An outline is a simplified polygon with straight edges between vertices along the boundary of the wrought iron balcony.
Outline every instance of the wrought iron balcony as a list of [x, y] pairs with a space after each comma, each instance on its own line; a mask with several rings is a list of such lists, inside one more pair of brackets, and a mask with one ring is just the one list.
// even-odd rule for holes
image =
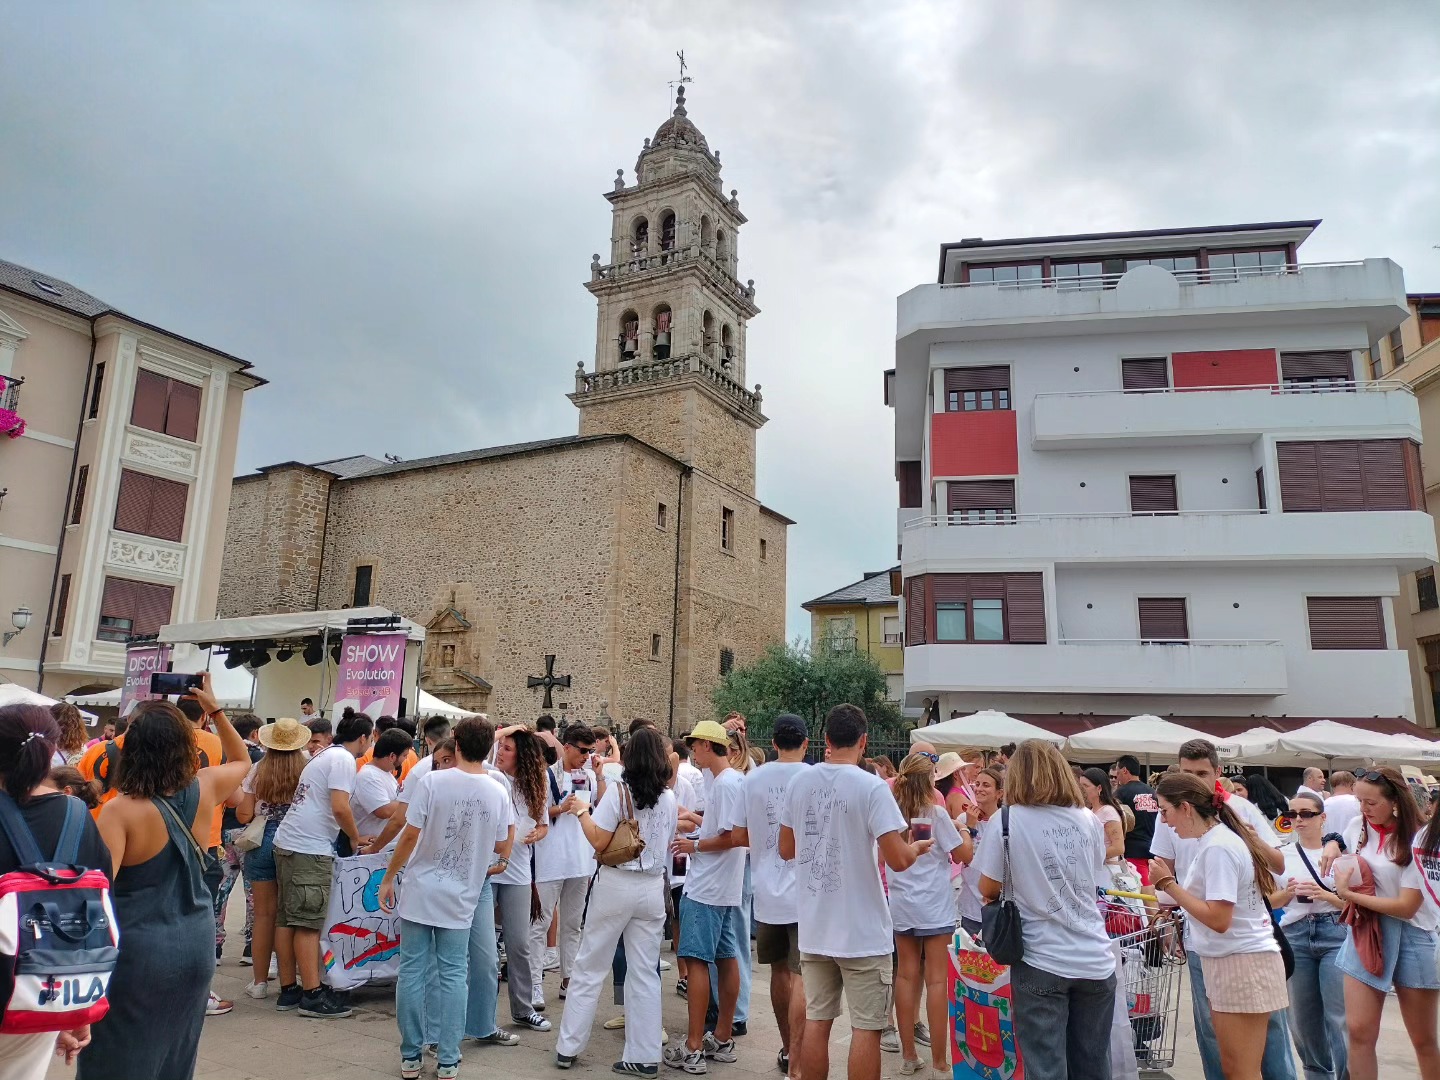
[[25, 380], [19, 377], [7, 376], [0, 376], [3, 381], [3, 389], [0, 389], [0, 408], [12, 412], [17, 412], [19, 408], [19, 391]]

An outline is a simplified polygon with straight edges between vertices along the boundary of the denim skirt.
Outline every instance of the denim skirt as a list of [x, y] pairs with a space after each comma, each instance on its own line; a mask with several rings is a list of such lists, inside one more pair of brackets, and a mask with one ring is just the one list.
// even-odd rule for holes
[[1414, 989], [1440, 990], [1440, 955], [1435, 933], [1417, 927], [1407, 921], [1381, 914], [1384, 966], [1380, 975], [1372, 974], [1362, 962], [1354, 945], [1353, 931], [1349, 931], [1336, 959], [1337, 968], [1345, 974], [1382, 993], [1387, 993], [1396, 986]]

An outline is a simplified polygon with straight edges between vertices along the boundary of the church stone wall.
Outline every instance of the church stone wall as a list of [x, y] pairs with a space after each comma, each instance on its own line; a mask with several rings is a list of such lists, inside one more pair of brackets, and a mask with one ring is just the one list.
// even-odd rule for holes
[[220, 618], [310, 610], [314, 608], [322, 555], [321, 547], [331, 475], [308, 466], [279, 466], [259, 476], [237, 479], [232, 486], [216, 615]]

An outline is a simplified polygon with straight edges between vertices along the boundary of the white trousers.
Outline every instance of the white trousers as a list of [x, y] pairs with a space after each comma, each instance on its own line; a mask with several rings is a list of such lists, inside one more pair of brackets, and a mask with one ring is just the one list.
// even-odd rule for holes
[[562, 980], [570, 977], [579, 948], [586, 893], [589, 885], [588, 876], [537, 883], [537, 888], [541, 906], [541, 918], [531, 924], [531, 941], [530, 956], [540, 958], [532, 962], [535, 985], [535, 1001], [544, 1001], [542, 984], [548, 931], [553, 916], [558, 912], [557, 942]]
[[609, 973], [618, 941], [624, 940], [627, 968], [625, 983], [625, 1044], [623, 1061], [644, 1064], [660, 1064], [662, 1045], [661, 984], [658, 968], [665, 915], [663, 874], [651, 875], [601, 866], [595, 880], [556, 1043], [556, 1053], [577, 1057], [588, 1043], [602, 987]]

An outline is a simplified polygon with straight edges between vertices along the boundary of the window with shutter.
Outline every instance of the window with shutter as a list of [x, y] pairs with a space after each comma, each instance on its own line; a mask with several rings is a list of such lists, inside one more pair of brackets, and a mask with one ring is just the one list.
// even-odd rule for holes
[[68, 573], [61, 576], [58, 590], [54, 616], [52, 620], [51, 632], [53, 636], [63, 636], [67, 615], [72, 576]]
[[95, 366], [92, 382], [87, 415], [87, 419], [97, 419], [100, 406], [105, 368], [105, 363], [101, 362]]
[[[929, 630], [933, 642], [1044, 644], [1046, 636], [1042, 574], [1036, 573], [1011, 574], [940, 574], [907, 581], [907, 585], [927, 582], [933, 614], [919, 629]], [[907, 633], [912, 635], [910, 606], [907, 598]]]
[[1133, 514], [1144, 514], [1161, 515], [1178, 513], [1178, 502], [1175, 475], [1152, 475], [1150, 476], [1129, 476], [1131, 510]]
[[896, 467], [896, 477], [899, 487], [899, 505], [903, 508], [920, 508], [923, 504], [923, 495], [922, 470], [920, 461], [898, 461]]
[[1433, 568], [1418, 572], [1415, 576], [1416, 580], [1419, 609], [1420, 611], [1440, 609], [1440, 594], [1437, 594], [1436, 582]]
[[188, 486], [183, 483], [128, 470], [122, 470], [114, 522], [116, 530], [177, 542], [183, 538]]
[[1332, 440], [1319, 442], [1276, 444], [1284, 512], [1344, 512], [1424, 509], [1417, 447], [1406, 440]]
[[1257, 469], [1255, 473], [1257, 493], [1257, 505], [1259, 509], [1263, 511], [1267, 509], [1267, 505], [1264, 472], [1263, 467]]
[[78, 469], [69, 524], [79, 524], [82, 518], [84, 501], [88, 482], [89, 465], [83, 465]]
[[1043, 575], [1039, 573], [1004, 574], [1008, 621], [1009, 642], [1043, 644], [1046, 640], [1045, 610], [1043, 586]]
[[170, 380], [170, 388], [166, 419], [165, 433], [188, 442], [196, 442], [198, 435], [201, 394], [200, 388], [192, 384], [176, 380]]
[[1167, 356], [1154, 358], [1134, 358], [1122, 359], [1122, 388], [1126, 391], [1154, 391], [1166, 389], [1170, 386], [1168, 360]]
[[1313, 443], [1277, 443], [1276, 450], [1283, 512], [1317, 512], [1323, 510], [1317, 445]]
[[197, 441], [201, 398], [201, 387], [179, 380], [169, 378], [142, 367], [137, 374], [130, 423], [134, 426], [161, 433], [189, 442]]
[[1379, 597], [1308, 597], [1307, 603], [1311, 648], [1317, 650], [1382, 650], [1387, 648], [1382, 602]]
[[907, 646], [926, 644], [926, 610], [925, 591], [926, 579], [922, 577], [913, 577], [905, 580], [904, 585], [905, 615], [905, 639], [903, 643]]
[[166, 479], [155, 478], [153, 489], [148, 535], [178, 543], [183, 537], [187, 501], [189, 490], [186, 484]]
[[1144, 597], [1138, 599], [1138, 615], [1141, 644], [1177, 644], [1188, 643], [1189, 636], [1186, 598], [1156, 598]]
[[979, 481], [950, 481], [947, 485], [948, 510], [952, 522], [971, 524], [994, 523], [1013, 519], [1015, 510], [1014, 480], [983, 480]]
[[1008, 411], [1011, 407], [1010, 370], [1008, 366], [988, 366], [945, 370], [946, 411]]
[[1287, 353], [1280, 353], [1280, 363], [1283, 386], [1293, 389], [1309, 389], [1317, 391], [1336, 390], [1353, 390], [1354, 370], [1352, 353], [1348, 350], [1333, 350]]
[[155, 635], [170, 619], [174, 592], [173, 587], [118, 578], [107, 577], [103, 588], [99, 623], [95, 636], [100, 641], [125, 642], [132, 636]]

